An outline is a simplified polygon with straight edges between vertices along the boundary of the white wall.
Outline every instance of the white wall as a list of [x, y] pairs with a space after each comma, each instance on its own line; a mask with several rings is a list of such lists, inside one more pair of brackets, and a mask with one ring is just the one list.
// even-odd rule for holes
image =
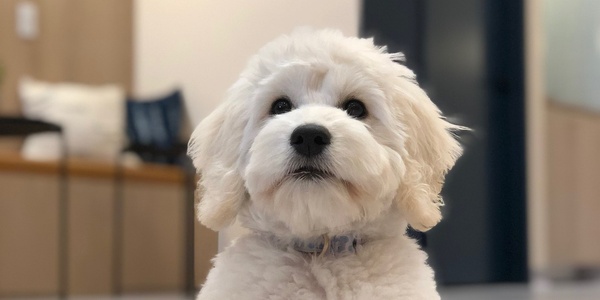
[[[357, 35], [359, 26], [360, 0], [256, 0], [250, 1], [232, 0], [135, 0], [134, 12], [134, 94], [142, 98], [164, 93], [175, 87], [182, 87], [190, 120], [195, 125], [212, 111], [222, 99], [227, 89], [235, 80], [247, 61], [263, 44], [284, 33], [288, 33], [297, 26], [309, 26], [317, 28], [331, 27], [339, 29], [348, 35]], [[232, 238], [240, 233], [240, 229], [235, 227], [220, 234], [219, 245], [221, 250]]]
[[327, 27], [338, 28], [348, 35], [358, 35], [360, 0], [285, 0], [256, 0], [252, 1], [214, 0], [136, 0], [134, 10], [135, 14], [134, 35], [134, 93], [141, 97], [163, 93], [176, 86], [182, 87], [187, 101], [189, 116], [193, 124], [196, 124], [213, 110], [223, 97], [226, 90], [235, 80], [250, 56], [264, 44], [281, 34], [289, 32], [297, 26]]
[[548, 96], [554, 100], [567, 104], [581, 107], [585, 109], [600, 111], [600, 1], [580, 1], [544, 0], [545, 44], [546, 88]]

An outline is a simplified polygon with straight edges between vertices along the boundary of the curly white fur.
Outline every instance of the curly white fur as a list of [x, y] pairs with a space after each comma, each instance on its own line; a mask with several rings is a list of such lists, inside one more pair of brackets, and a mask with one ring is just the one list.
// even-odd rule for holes
[[[371, 39], [349, 38], [334, 30], [301, 30], [279, 38], [262, 48], [230, 90], [227, 100], [197, 127], [190, 143], [189, 153], [202, 176], [201, 184], [202, 199], [197, 209], [200, 222], [217, 231], [237, 219], [253, 233], [240, 238], [218, 256], [198, 299], [439, 299], [431, 269], [426, 262], [426, 255], [404, 234], [408, 224], [423, 232], [441, 221], [439, 192], [445, 175], [460, 155], [461, 148], [450, 131], [462, 129], [445, 121], [439, 111], [416, 82], [413, 72], [394, 61], [403, 60], [403, 55], [386, 53], [385, 47], [376, 47]], [[289, 176], [289, 172], [307, 162], [295, 154], [290, 142], [290, 134], [299, 126], [308, 123], [317, 124], [329, 129], [332, 141], [317, 163], [333, 177], [323, 180], [300, 180]], [[280, 240], [302, 239], [326, 234], [332, 236], [349, 232], [359, 234], [365, 243], [358, 245], [356, 254], [339, 257], [318, 257], [295, 251], [292, 247], [277, 247], [268, 236], [275, 236]], [[361, 120], [351, 117], [340, 107], [349, 97], [365, 103], [369, 116]], [[293, 111], [277, 115], [268, 114], [274, 100], [283, 97], [291, 99]]]

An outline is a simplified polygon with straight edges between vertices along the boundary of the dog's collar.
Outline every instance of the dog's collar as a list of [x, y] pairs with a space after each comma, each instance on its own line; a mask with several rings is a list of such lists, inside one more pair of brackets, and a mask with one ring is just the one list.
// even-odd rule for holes
[[[331, 237], [324, 235], [308, 239], [294, 239], [286, 246], [291, 246], [294, 250], [303, 253], [320, 256], [330, 255], [335, 256], [340, 256], [350, 254], [355, 254], [359, 245], [362, 245], [362, 239], [356, 234], [349, 233], [351, 234], [337, 235]], [[271, 236], [272, 239], [281, 245], [282, 241], [275, 236]]]

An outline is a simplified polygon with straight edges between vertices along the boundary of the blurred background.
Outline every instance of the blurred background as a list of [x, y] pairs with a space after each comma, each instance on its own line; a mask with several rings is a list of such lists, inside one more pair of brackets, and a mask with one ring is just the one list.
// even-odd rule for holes
[[333, 27], [353, 36], [374, 37], [376, 42], [405, 53], [422, 86], [450, 120], [475, 130], [460, 137], [466, 152], [449, 175], [443, 192], [446, 202], [443, 222], [425, 234], [413, 233], [429, 254], [444, 299], [598, 299], [600, 295], [600, 111], [600, 2], [589, 0], [566, 1], [556, 0], [400, 0], [378, 1], [340, 0], [321, 1], [93, 0], [0, 0], [0, 298], [29, 297], [114, 297], [182, 299], [194, 294], [210, 269], [210, 259], [238, 233], [235, 228], [218, 235], [196, 223], [193, 214], [195, 175], [185, 155], [185, 144], [193, 128], [216, 107], [247, 61], [263, 44], [298, 26]]

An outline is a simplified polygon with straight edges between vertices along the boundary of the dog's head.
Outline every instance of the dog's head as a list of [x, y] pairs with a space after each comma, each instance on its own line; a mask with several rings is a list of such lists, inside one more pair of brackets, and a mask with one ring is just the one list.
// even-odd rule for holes
[[426, 231], [440, 221], [440, 192], [444, 177], [462, 152], [451, 131], [460, 128], [445, 121], [439, 111], [416, 82], [413, 72], [395, 61], [402, 60], [402, 55], [386, 53], [385, 48], [374, 46], [372, 39], [349, 38], [336, 31], [324, 30], [315, 32], [303, 31], [281, 37], [262, 48], [230, 90], [226, 101], [202, 122], [193, 133], [189, 153], [201, 175], [202, 200], [198, 206], [198, 216], [203, 224], [217, 230], [231, 223], [242, 209], [255, 220], [278, 223], [293, 235], [306, 236], [319, 232], [324, 233], [351, 223], [367, 222], [392, 209], [397, 210], [414, 229]]

